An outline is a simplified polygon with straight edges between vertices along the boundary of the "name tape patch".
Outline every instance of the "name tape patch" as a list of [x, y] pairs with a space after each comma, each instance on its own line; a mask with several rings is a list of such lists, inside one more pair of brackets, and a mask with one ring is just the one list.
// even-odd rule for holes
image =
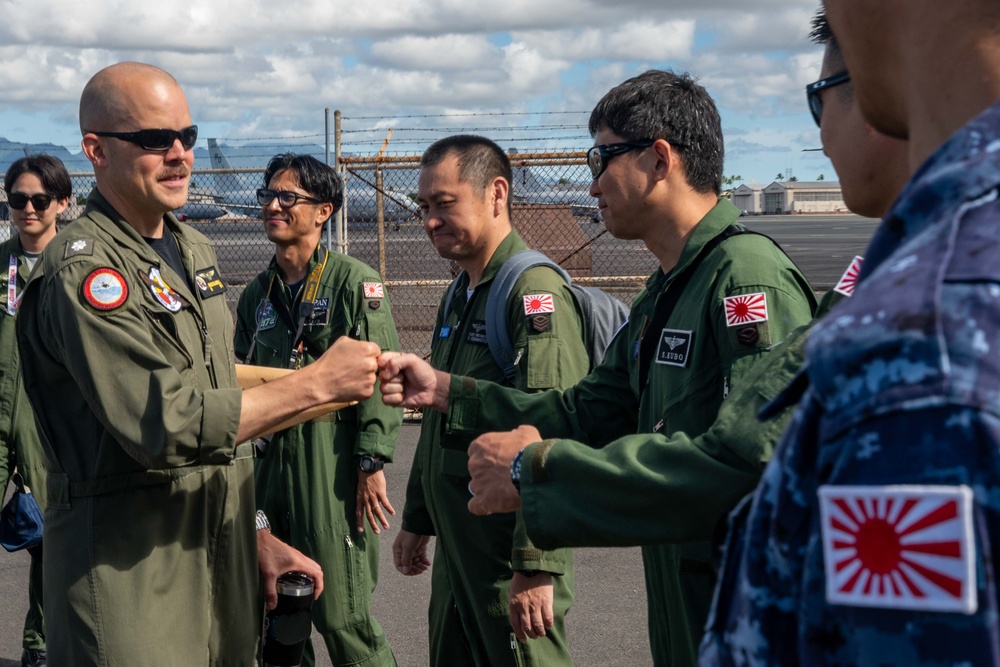
[[681, 367], [687, 367], [691, 350], [691, 345], [693, 337], [693, 331], [666, 329], [662, 330], [655, 359], [656, 363]]
[[820, 511], [827, 599], [831, 604], [925, 611], [975, 613], [977, 607], [974, 534], [972, 524], [973, 492], [968, 486], [827, 486], [819, 487]]

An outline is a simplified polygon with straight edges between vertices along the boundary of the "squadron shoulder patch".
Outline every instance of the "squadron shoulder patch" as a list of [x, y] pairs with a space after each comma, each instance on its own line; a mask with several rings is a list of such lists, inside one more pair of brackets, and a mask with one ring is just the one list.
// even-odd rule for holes
[[555, 309], [552, 294], [536, 294], [534, 295], [524, 295], [523, 300], [525, 315], [533, 315], [545, 313], [553, 313]]
[[818, 488], [827, 600], [836, 605], [974, 614], [977, 609], [975, 540], [973, 530], [973, 492], [968, 486], [839, 486], [825, 485]]
[[98, 311], [106, 312], [114, 310], [122, 306], [128, 298], [128, 287], [123, 275], [116, 270], [109, 267], [104, 267], [93, 270], [84, 280], [81, 287], [81, 294], [87, 304]]
[[183, 308], [190, 305], [187, 301], [165, 282], [158, 268], [154, 266], [150, 268], [148, 273], [139, 272], [140, 278], [146, 283], [155, 299], [159, 303], [171, 313], [179, 312]]
[[859, 256], [855, 256], [833, 290], [846, 296], [851, 296], [855, 288], [856, 284], [863, 262], [863, 258]]
[[75, 256], [86, 256], [93, 255], [94, 245], [94, 239], [82, 239], [68, 240], [65, 245], [63, 260]]
[[277, 315], [270, 300], [266, 299], [262, 299], [257, 308], [255, 314], [255, 319], [258, 331], [268, 330], [274, 328], [277, 322]]
[[366, 299], [379, 299], [384, 298], [384, 288], [382, 283], [376, 282], [363, 282], [363, 294]]

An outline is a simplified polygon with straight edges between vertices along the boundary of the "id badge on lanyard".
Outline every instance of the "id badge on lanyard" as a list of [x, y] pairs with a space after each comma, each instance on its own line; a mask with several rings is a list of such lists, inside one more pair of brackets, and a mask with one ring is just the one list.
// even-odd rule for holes
[[7, 300], [7, 311], [9, 315], [15, 315], [18, 306], [19, 298], [16, 293], [17, 273], [17, 269], [18, 261], [16, 256], [11, 254], [8, 275]]

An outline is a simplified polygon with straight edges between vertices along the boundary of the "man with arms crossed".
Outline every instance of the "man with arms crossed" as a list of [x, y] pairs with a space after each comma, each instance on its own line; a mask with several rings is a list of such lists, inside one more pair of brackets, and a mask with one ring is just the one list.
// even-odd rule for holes
[[[382, 628], [370, 612], [371, 595], [378, 580], [380, 526], [389, 527], [383, 511], [395, 514], [388, 500], [382, 465], [391, 459], [402, 418], [401, 409], [387, 407], [375, 396], [328, 418], [312, 420], [258, 440], [262, 444], [255, 470], [257, 504], [271, 519], [274, 533], [321, 564], [333, 594], [323, 595], [312, 607], [312, 622], [324, 638], [333, 664], [360, 667], [395, 666], [395, 660]], [[343, 204], [343, 181], [334, 169], [310, 156], [287, 153], [273, 157], [264, 173], [264, 187], [256, 193], [263, 208], [264, 231], [276, 250], [269, 267], [246, 287], [239, 299], [235, 348], [237, 358], [252, 364], [282, 368], [298, 368], [314, 362], [340, 335], [374, 342], [383, 350], [400, 348], [387, 297], [378, 273], [361, 262], [343, 254], [331, 253], [320, 244], [324, 226]], [[314, 647], [309, 639], [302, 665], [315, 665]], [[364, 526], [366, 519], [377, 535], [367, 535]]]
[[[564, 392], [550, 391], [532, 397], [494, 384], [432, 371], [411, 355], [386, 360], [382, 372], [384, 400], [391, 404], [429, 405], [446, 414], [445, 423], [451, 433], [499, 430], [531, 423], [544, 438], [567, 437], [598, 447], [629, 434], [641, 439], [658, 439], [678, 431], [700, 436], [711, 426], [725, 395], [742, 381], [747, 369], [777, 341], [811, 319], [817, 302], [805, 278], [773, 242], [757, 234], [730, 234], [739, 212], [728, 201], [719, 199], [723, 160], [721, 125], [712, 97], [688, 76], [653, 70], [627, 81], [606, 94], [591, 114], [590, 127], [597, 145], [588, 154], [594, 179], [591, 188], [609, 230], [618, 238], [643, 240], [661, 264], [632, 306], [629, 322], [611, 343], [604, 360], [586, 379]], [[643, 547], [652, 654], [657, 665], [692, 665], [714, 586], [708, 539], [715, 523], [703, 522], [698, 537], [681, 544], [651, 544]], [[727, 483], [706, 476], [687, 480], [711, 494], [728, 492]], [[670, 294], [687, 268], [696, 265], [684, 287]], [[712, 245], [719, 243], [698, 262], [703, 249]], [[533, 456], [544, 456], [545, 448], [539, 448]]]
[[[564, 617], [572, 601], [572, 568], [569, 551], [541, 551], [529, 542], [515, 514], [484, 518], [467, 513], [469, 477], [464, 449], [475, 434], [452, 435], [440, 415], [425, 411], [419, 442], [408, 484], [402, 527], [394, 545], [395, 565], [404, 575], [422, 574], [430, 565], [427, 548], [431, 536], [437, 536], [429, 611], [431, 664], [436, 666], [567, 665], [572, 662], [566, 644]], [[507, 384], [502, 368], [495, 362], [486, 340], [487, 295], [503, 262], [526, 246], [510, 224], [512, 167], [507, 156], [493, 141], [473, 135], [457, 135], [434, 142], [422, 155], [418, 193], [425, 229], [439, 255], [458, 263], [464, 269], [441, 303], [432, 341], [431, 365]], [[516, 352], [515, 386], [524, 392], [568, 386], [585, 375], [590, 365], [582, 327], [570, 288], [552, 268], [536, 267], [525, 271], [515, 285], [505, 313]], [[547, 305], [536, 309], [525, 306], [534, 300]]]
[[170, 74], [149, 65], [123, 62], [98, 72], [83, 90], [80, 112], [83, 152], [94, 165], [96, 185], [84, 214], [47, 247], [24, 292], [19, 308], [17, 330], [26, 390], [35, 411], [49, 472], [45, 533], [46, 551], [59, 557], [44, 560], [49, 659], [55, 665], [249, 665], [254, 657], [260, 618], [255, 612], [259, 567], [269, 606], [276, 603], [275, 580], [283, 572], [300, 569], [322, 583], [320, 567], [254, 525], [254, 502], [250, 440], [309, 407], [334, 400], [360, 400], [372, 394], [378, 345], [341, 340], [320, 360], [290, 377], [243, 392], [236, 386], [232, 349], [232, 322], [211, 243], [168, 213], [186, 203], [196, 133], [183, 92]]

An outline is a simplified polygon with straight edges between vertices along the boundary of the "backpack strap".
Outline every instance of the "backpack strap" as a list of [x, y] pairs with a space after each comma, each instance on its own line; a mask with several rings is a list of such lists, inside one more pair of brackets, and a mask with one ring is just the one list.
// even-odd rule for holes
[[637, 363], [639, 396], [640, 402], [645, 389], [650, 369], [661, 332], [690, 280], [703, 259], [710, 255], [720, 244], [729, 238], [744, 233], [754, 233], [742, 226], [733, 224], [706, 243], [688, 266], [677, 275], [657, 303], [653, 316], [646, 327], [640, 343]]
[[505, 261], [492, 281], [487, 298], [486, 315], [487, 342], [495, 361], [509, 382], [513, 382], [515, 375], [513, 345], [506, 317], [509, 300], [517, 281], [525, 271], [536, 266], [548, 266], [560, 274], [567, 284], [572, 284], [572, 279], [566, 271], [543, 253], [532, 250], [526, 250], [514, 254]]

